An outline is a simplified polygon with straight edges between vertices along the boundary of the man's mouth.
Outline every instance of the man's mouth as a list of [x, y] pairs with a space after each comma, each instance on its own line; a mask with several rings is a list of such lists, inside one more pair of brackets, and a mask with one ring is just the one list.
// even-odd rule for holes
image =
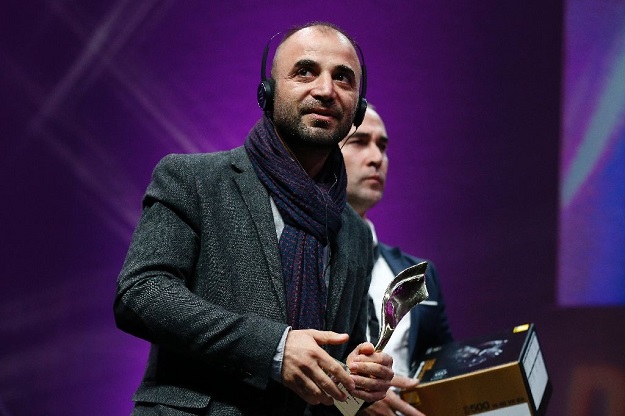
[[340, 119], [340, 113], [337, 111], [332, 109], [324, 108], [310, 108], [312, 109], [308, 109], [304, 110], [304, 114], [309, 114], [317, 116], [324, 119]]
[[363, 179], [367, 180], [374, 181], [379, 183], [382, 184], [382, 179], [380, 175], [377, 174], [375, 175], [368, 176]]

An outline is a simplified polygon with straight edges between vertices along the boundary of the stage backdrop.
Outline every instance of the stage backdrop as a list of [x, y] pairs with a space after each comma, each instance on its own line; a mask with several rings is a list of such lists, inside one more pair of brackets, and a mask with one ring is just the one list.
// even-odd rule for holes
[[621, 1], [598, 2], [587, 0], [570, 0], [566, 11], [565, 52], [561, 163], [559, 272], [558, 299], [562, 305], [625, 305], [625, 234], [625, 135], [625, 3]]
[[127, 415], [146, 362], [148, 343], [116, 330], [112, 313], [115, 282], [140, 212], [140, 201], [155, 164], [168, 153], [215, 151], [239, 146], [260, 114], [255, 96], [263, 47], [273, 34], [297, 23], [328, 19], [352, 33], [364, 51], [369, 78], [368, 99], [377, 106], [390, 134], [390, 171], [386, 199], [371, 213], [381, 240], [433, 261], [440, 273], [451, 323], [457, 339], [486, 333], [534, 321], [554, 389], [549, 416], [624, 416], [625, 366], [625, 309], [623, 305], [622, 223], [623, 107], [623, 7], [616, 1], [535, 2], [519, 1], [319, 1], [314, 3], [231, 1], [4, 1], [0, 7], [0, 144], [2, 278], [0, 289], [0, 416]]

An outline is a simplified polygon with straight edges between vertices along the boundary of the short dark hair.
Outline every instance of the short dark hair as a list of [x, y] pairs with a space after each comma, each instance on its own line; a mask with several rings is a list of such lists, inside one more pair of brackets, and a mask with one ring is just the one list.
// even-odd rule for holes
[[[284, 42], [296, 33], [304, 29], [312, 27], [320, 28], [321, 32], [331, 31], [335, 31], [346, 37], [355, 50], [359, 60], [361, 59], [359, 55], [360, 47], [352, 37], [337, 25], [330, 22], [322, 21], [313, 21], [300, 25], [294, 26], [285, 31], [282, 38], [276, 47], [276, 52]], [[273, 61], [272, 59], [271, 73], [273, 77], [273, 69], [275, 65], [275, 54]], [[361, 65], [362, 68], [362, 62]]]
[[347, 38], [355, 49], [358, 47], [354, 39], [346, 32], [334, 23], [323, 21], [313, 21], [300, 25], [294, 26], [286, 31], [283, 37], [278, 45], [278, 47], [285, 41], [290, 37], [297, 32], [306, 28], [313, 27], [319, 27], [323, 30], [333, 30], [340, 33]]

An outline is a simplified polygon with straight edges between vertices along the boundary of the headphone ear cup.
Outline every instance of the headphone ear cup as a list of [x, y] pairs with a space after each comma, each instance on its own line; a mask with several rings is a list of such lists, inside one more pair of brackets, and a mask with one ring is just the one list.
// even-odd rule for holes
[[274, 79], [266, 79], [261, 82], [258, 87], [257, 92], [257, 98], [259, 107], [264, 111], [273, 111], [274, 83]]
[[355, 127], [359, 127], [362, 123], [364, 119], [367, 107], [368, 104], [366, 99], [364, 98], [360, 98], [359, 101], [358, 106], [355, 112], [353, 124]]

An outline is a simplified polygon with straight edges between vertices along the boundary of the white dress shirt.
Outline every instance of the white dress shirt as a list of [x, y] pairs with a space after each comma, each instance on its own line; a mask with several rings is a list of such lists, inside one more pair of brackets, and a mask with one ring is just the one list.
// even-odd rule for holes
[[[383, 351], [393, 357], [393, 369], [396, 374], [407, 376], [409, 373], [408, 344], [410, 324], [410, 314], [407, 314], [399, 323]], [[381, 323], [381, 316], [382, 300], [386, 289], [395, 276], [384, 258], [380, 255], [373, 267], [372, 274], [372, 278], [369, 293], [373, 300], [378, 321]], [[377, 246], [378, 242], [377, 235], [373, 223], [366, 219], [372, 233], [374, 246]], [[370, 339], [369, 333], [368, 338]]]

